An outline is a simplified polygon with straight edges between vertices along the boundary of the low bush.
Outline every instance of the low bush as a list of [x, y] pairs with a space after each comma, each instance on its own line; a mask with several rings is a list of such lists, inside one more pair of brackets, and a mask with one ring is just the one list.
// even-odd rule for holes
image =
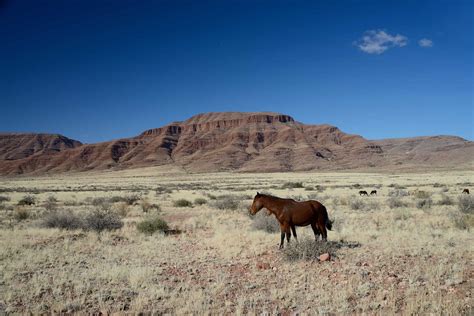
[[184, 199], [179, 199], [175, 201], [174, 201], [173, 205], [176, 207], [192, 207], [193, 205], [191, 201]]
[[84, 221], [83, 229], [86, 230], [95, 231], [99, 233], [105, 230], [114, 230], [122, 228], [123, 224], [122, 220], [118, 214], [109, 210], [98, 207], [94, 210], [91, 211], [85, 216]]
[[467, 214], [456, 211], [451, 213], [450, 212], [449, 216], [453, 223], [456, 228], [463, 230], [470, 230], [473, 226], [474, 228], [474, 214]]
[[280, 226], [278, 220], [272, 215], [268, 215], [266, 211], [262, 210], [254, 216], [252, 218], [252, 227], [257, 230], [261, 230], [266, 232], [269, 233], [279, 232], [280, 230]]
[[388, 196], [393, 197], [402, 197], [409, 196], [409, 195], [408, 191], [400, 189], [395, 189], [397, 190], [393, 190], [389, 191]]
[[418, 209], [427, 209], [431, 208], [432, 204], [432, 200], [429, 196], [428, 198], [417, 199], [416, 203], [415, 204]]
[[408, 205], [408, 203], [407, 203], [400, 198], [395, 196], [393, 196], [388, 199], [387, 200], [387, 204], [390, 208], [394, 208], [407, 207]]
[[207, 200], [203, 198], [197, 198], [194, 200], [194, 204], [197, 205], [203, 205], [207, 203]]
[[459, 211], [465, 214], [473, 214], [474, 212], [474, 196], [466, 195], [462, 195], [464, 196], [460, 196], [458, 200], [458, 207]]
[[145, 219], [137, 224], [136, 226], [138, 231], [142, 232], [142, 233], [151, 235], [152, 234], [156, 232], [163, 232], [168, 231], [169, 227], [166, 221], [156, 215], [150, 217]]
[[238, 209], [240, 205], [240, 201], [237, 196], [231, 195], [222, 195], [224, 196], [220, 196], [210, 205], [213, 207], [217, 209], [224, 210], [236, 210]]
[[420, 199], [426, 199], [430, 198], [432, 194], [428, 192], [424, 191], [419, 190], [421, 191], [416, 191], [415, 194], [415, 198]]
[[48, 212], [42, 220], [40, 226], [47, 228], [57, 228], [66, 230], [70, 230], [79, 229], [83, 228], [83, 219], [76, 214], [72, 212], [64, 211], [51, 211], [53, 212]]
[[302, 182], [287, 182], [282, 185], [282, 189], [287, 189], [300, 188], [304, 188], [304, 186]]
[[57, 208], [57, 204], [58, 200], [53, 196], [49, 196], [46, 200], [44, 204], [45, 209], [49, 211], [55, 210]]
[[353, 210], [365, 210], [367, 205], [366, 205], [365, 201], [359, 198], [354, 197], [350, 199], [349, 204], [350, 208]]
[[114, 206], [115, 210], [117, 213], [117, 214], [123, 218], [127, 216], [130, 210], [130, 205], [124, 202], [120, 202], [122, 203], [116, 203]]
[[16, 207], [13, 214], [14, 219], [20, 222], [21, 221], [28, 219], [30, 217], [30, 213], [26, 208], [20, 207]]
[[27, 205], [34, 205], [36, 202], [36, 198], [34, 196], [30, 195], [26, 195], [21, 199], [19, 200], [18, 205], [22, 206]]
[[140, 203], [140, 205], [142, 209], [142, 211], [146, 213], [150, 211], [151, 210], [155, 209], [156, 211], [160, 211], [161, 209], [159, 205], [150, 203], [148, 200], [149, 199], [142, 199]]
[[441, 197], [442, 198], [438, 201], [438, 205], [452, 205], [454, 204], [454, 200], [447, 195], [446, 194], [442, 194]]
[[7, 202], [9, 202], [11, 200], [10, 197], [4, 196], [0, 196], [0, 203]]

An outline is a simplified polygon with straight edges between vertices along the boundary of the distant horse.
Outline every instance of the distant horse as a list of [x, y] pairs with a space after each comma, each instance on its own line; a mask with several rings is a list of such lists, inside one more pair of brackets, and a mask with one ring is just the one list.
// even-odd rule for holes
[[367, 191], [363, 190], [365, 191], [359, 191], [359, 195], [362, 196], [364, 196], [362, 195], [368, 196], [368, 195]]
[[465, 194], [470, 194], [469, 189], [467, 189], [467, 188], [463, 190], [462, 193]]
[[377, 195], [377, 190], [372, 190], [370, 193], [370, 195]]
[[321, 233], [323, 241], [327, 241], [327, 229], [331, 231], [332, 223], [329, 219], [327, 211], [324, 205], [317, 201], [311, 200], [299, 202], [292, 199], [286, 199], [264, 194], [257, 193], [249, 210], [253, 216], [263, 208], [265, 208], [274, 215], [280, 224], [281, 234], [281, 238], [280, 249], [283, 248], [285, 235], [289, 244], [291, 235], [290, 228], [294, 236], [297, 241], [296, 228], [294, 227], [311, 225], [311, 226], [317, 242]]

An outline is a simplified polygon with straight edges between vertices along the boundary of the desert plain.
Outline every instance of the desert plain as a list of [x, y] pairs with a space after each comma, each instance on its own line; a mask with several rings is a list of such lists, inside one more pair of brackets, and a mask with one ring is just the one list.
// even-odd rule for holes
[[[178, 168], [163, 166], [119, 171], [99, 171], [32, 177], [0, 177], [0, 313], [67, 313], [240, 314], [451, 314], [472, 314], [474, 265], [473, 242], [473, 195], [461, 194], [464, 188], [473, 188], [474, 171], [448, 171], [417, 173], [310, 172], [276, 173], [187, 173]], [[316, 199], [327, 207], [334, 228], [328, 233], [328, 242], [315, 241], [310, 227], [297, 227], [298, 243], [294, 239], [282, 250], [278, 249], [280, 235], [276, 220], [263, 210], [255, 216], [250, 216], [248, 210], [257, 191], [297, 200]], [[76, 223], [96, 211], [111, 214], [118, 224], [112, 229], [96, 229]], [[153, 219], [168, 223], [155, 232], [139, 224]], [[359, 196], [359, 190], [377, 190], [377, 195]], [[320, 261], [320, 254], [330, 254], [330, 260]]]

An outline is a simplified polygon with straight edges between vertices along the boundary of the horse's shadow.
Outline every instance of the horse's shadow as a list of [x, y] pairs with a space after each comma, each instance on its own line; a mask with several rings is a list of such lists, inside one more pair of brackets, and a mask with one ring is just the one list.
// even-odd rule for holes
[[284, 254], [287, 259], [292, 261], [297, 260], [314, 260], [318, 259], [321, 254], [328, 253], [330, 254], [332, 258], [337, 258], [340, 250], [345, 248], [352, 249], [361, 247], [361, 243], [357, 242], [341, 240], [337, 241], [316, 241], [312, 238], [305, 238], [297, 242], [293, 241], [284, 248], [283, 251]]

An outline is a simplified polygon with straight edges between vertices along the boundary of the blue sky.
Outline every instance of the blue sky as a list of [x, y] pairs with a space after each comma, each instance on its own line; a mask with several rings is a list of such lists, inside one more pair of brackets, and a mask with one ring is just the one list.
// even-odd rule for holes
[[52, 1], [0, 0], [0, 131], [25, 131], [59, 133], [84, 142], [96, 142], [137, 135], [144, 130], [187, 118], [198, 113], [212, 111], [274, 111], [292, 115], [296, 120], [310, 124], [330, 123], [347, 132], [361, 135], [369, 139], [446, 134], [474, 139], [473, 94], [473, 1], [181, 1], [84, 0]]

